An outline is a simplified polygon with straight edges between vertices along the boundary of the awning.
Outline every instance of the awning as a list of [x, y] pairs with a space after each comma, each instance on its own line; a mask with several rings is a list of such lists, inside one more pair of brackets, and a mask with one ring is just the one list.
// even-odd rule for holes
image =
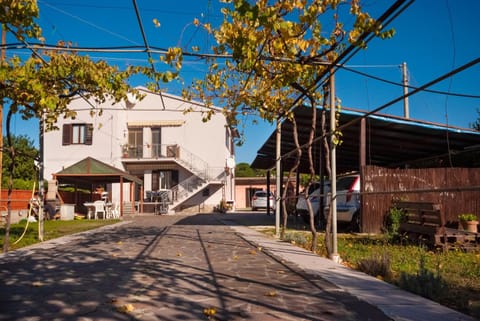
[[54, 174], [54, 178], [58, 180], [59, 184], [72, 184], [88, 186], [92, 184], [108, 183], [112, 183], [124, 181], [134, 182], [138, 184], [142, 185], [143, 181], [139, 178], [117, 168], [90, 157], [88, 157]]
[[127, 123], [128, 128], [129, 127], [177, 127], [181, 126], [186, 122], [183, 120], [160, 120], [156, 121], [132, 121]]

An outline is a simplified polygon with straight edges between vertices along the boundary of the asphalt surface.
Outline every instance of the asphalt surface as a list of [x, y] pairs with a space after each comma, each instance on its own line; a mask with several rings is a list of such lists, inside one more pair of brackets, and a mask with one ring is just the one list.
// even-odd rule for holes
[[473, 319], [424, 299], [408, 294], [374, 278], [356, 272], [287, 243], [275, 240], [255, 231], [254, 226], [274, 224], [274, 217], [258, 214], [226, 214], [166, 215], [159, 216], [141, 215], [114, 225], [46, 242], [0, 256], [0, 320], [263, 320], [469, 320]]

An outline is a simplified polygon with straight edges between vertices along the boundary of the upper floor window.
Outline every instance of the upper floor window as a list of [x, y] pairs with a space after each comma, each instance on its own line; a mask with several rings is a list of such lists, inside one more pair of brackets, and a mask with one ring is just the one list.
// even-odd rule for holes
[[129, 157], [143, 157], [143, 128], [139, 127], [134, 127], [132, 128], [128, 128], [128, 153]]
[[64, 145], [79, 144], [92, 145], [93, 135], [93, 124], [78, 124], [63, 124], [63, 136], [62, 144]]

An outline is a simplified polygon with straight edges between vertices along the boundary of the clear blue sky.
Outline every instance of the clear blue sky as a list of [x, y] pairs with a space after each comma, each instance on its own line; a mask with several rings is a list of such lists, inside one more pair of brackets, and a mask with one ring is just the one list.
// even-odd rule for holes
[[[397, 30], [395, 37], [389, 40], [372, 40], [366, 50], [360, 51], [346, 64], [356, 70], [398, 83], [402, 80], [400, 65], [406, 61], [408, 68], [410, 85], [420, 86], [480, 56], [480, 0], [418, 0], [389, 25]], [[47, 43], [53, 44], [60, 40], [68, 40], [81, 47], [130, 46], [143, 45], [143, 40], [134, 10], [132, 1], [104, 0], [84, 0], [80, 1], [62, 0], [39, 0], [40, 12], [39, 22], [42, 27]], [[219, 0], [185, 0], [171, 1], [137, 0], [146, 36], [150, 46], [164, 48], [175, 46], [186, 48], [196, 45], [205, 48], [212, 44], [212, 39], [192, 25], [194, 17], [217, 26], [222, 18]], [[467, 128], [479, 116], [476, 109], [480, 109], [480, 99], [462, 98], [429, 93], [421, 93], [410, 97], [410, 118]], [[342, 105], [367, 111], [372, 110], [403, 94], [401, 87], [383, 83], [345, 70], [339, 70], [336, 77], [337, 95], [342, 101]], [[259, 148], [273, 131], [273, 126], [263, 123], [252, 124], [252, 116], [244, 120], [245, 144], [237, 149], [236, 162], [252, 162]], [[480, 65], [477, 65], [430, 88], [434, 90], [473, 95], [480, 95]], [[122, 54], [89, 53], [91, 57], [105, 60], [122, 67], [128, 64], [146, 64], [147, 54]], [[25, 122], [18, 117], [13, 120], [12, 130], [16, 135], [25, 134], [38, 141], [38, 121]], [[181, 74], [187, 83], [193, 76], [201, 77], [206, 69], [204, 61], [188, 59]], [[394, 2], [382, 0], [366, 0], [364, 6], [375, 18]], [[399, 103], [386, 109], [382, 113], [403, 116], [403, 105]], [[179, 95], [182, 84], [177, 82], [164, 86], [167, 91]], [[25, 51], [15, 50], [7, 54], [26, 55]], [[143, 79], [134, 79], [132, 85], [143, 85]], [[157, 29], [152, 21], [155, 17], [162, 25]]]

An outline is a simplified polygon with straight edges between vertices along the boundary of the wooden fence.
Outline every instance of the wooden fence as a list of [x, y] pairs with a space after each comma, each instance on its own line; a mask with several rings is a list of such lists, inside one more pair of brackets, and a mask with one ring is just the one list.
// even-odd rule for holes
[[392, 204], [392, 200], [427, 201], [440, 204], [441, 211], [445, 214], [447, 224], [456, 227], [458, 223], [458, 215], [462, 213], [473, 213], [480, 219], [480, 168], [437, 168], [415, 169], [394, 169], [371, 166], [365, 166], [362, 170], [362, 231], [369, 233], [378, 233], [382, 231], [385, 218]]
[[[32, 197], [32, 190], [13, 190], [11, 197], [11, 210], [18, 210], [27, 209], [29, 202]], [[8, 191], [9, 190], [3, 189], [1, 191], [0, 207], [0, 211], [7, 211]]]
[[[84, 212], [87, 210], [81, 205], [85, 202], [95, 200], [101, 197], [93, 193], [92, 195], [80, 192], [75, 193], [75, 192], [58, 191], [58, 192], [64, 204], [75, 204], [76, 206], [75, 211]], [[11, 197], [11, 210], [27, 210], [29, 202], [32, 197], [32, 190], [13, 190]], [[7, 206], [8, 190], [2, 188], [1, 192], [0, 207], [0, 212], [4, 212], [7, 211]]]

